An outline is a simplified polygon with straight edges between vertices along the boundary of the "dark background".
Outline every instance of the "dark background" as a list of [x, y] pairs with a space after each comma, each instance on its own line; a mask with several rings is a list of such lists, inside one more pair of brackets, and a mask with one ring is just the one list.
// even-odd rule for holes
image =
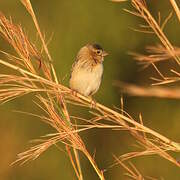
[[[99, 42], [110, 55], [104, 60], [104, 74], [101, 87], [95, 97], [97, 101], [107, 106], [112, 107], [113, 105], [120, 106], [120, 99], [122, 94], [118, 88], [112, 85], [114, 80], [118, 80], [141, 85], [150, 85], [152, 82], [149, 78], [157, 75], [154, 69], [150, 67], [144, 70], [126, 53], [129, 51], [143, 52], [146, 45], [154, 45], [160, 43], [158, 38], [154, 35], [140, 33], [132, 31], [131, 28], [136, 28], [142, 20], [123, 11], [122, 8], [130, 8], [129, 3], [113, 3], [107, 0], [55, 0], [51, 1], [39, 0], [32, 0], [32, 4], [40, 25], [41, 29], [46, 34], [46, 42], [52, 35], [52, 39], [48, 46], [54, 61], [54, 66], [57, 72], [58, 78], [62, 79], [70, 73], [71, 66], [79, 49], [88, 42]], [[52, 132], [50, 127], [33, 117], [16, 113], [12, 110], [20, 110], [28, 112], [38, 113], [39, 111], [36, 106], [32, 103], [32, 95], [28, 95], [12, 101], [0, 106], [0, 180], [36, 180], [63, 179], [65, 180], [76, 179], [74, 172], [68, 157], [63, 151], [59, 151], [56, 147], [52, 147], [36, 160], [21, 166], [16, 165], [10, 168], [9, 164], [16, 159], [16, 155], [29, 147], [28, 141], [37, 138], [42, 135]], [[124, 100], [124, 109], [136, 119], [141, 111], [145, 125], [155, 130], [173, 140], [178, 142], [180, 138], [179, 130], [180, 126], [179, 120], [180, 116], [180, 101], [174, 100], [153, 98], [129, 97], [123, 94]], [[112, 154], [119, 155], [131, 151], [135, 142], [126, 132], [93, 129], [80, 134], [83, 139], [86, 143], [88, 149], [92, 154], [96, 148], [96, 161], [101, 169], [107, 168], [113, 161]], [[159, 179], [176, 180], [180, 179], [180, 173], [178, 168], [170, 162], [155, 155], [155, 156], [140, 157], [132, 160], [135, 164], [142, 174], [155, 177]], [[12, 17], [14, 22], [22, 25], [32, 41], [35, 42], [36, 38], [36, 32], [31, 18], [19, 0], [0, 0], [0, 10], [8, 17]], [[170, 20], [165, 28], [165, 32], [168, 38], [173, 45], [179, 46], [180, 38], [180, 25], [174, 13], [172, 20]], [[171, 4], [166, 0], [150, 0], [149, 8], [155, 18], [160, 10], [163, 20], [172, 11]], [[92, 168], [86, 158], [82, 155], [81, 160], [84, 179], [89, 180], [98, 179]], [[124, 170], [119, 165], [105, 172], [105, 178], [114, 180], [127, 179], [123, 176]], [[88, 118], [87, 111], [81, 108], [75, 109], [72, 105], [69, 112], [74, 115], [79, 115]], [[162, 72], [168, 72], [173, 63], [170, 61], [158, 64]], [[9, 52], [13, 52], [9, 45], [0, 38], [0, 49]], [[68, 86], [68, 75], [62, 83]], [[0, 64], [0, 71], [3, 72], [3, 68]], [[171, 154], [177, 157], [178, 159], [178, 154]]]

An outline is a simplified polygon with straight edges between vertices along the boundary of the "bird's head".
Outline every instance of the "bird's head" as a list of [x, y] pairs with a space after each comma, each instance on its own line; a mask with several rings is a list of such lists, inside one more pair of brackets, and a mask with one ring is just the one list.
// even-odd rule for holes
[[89, 52], [89, 54], [93, 60], [94, 60], [96, 64], [98, 63], [102, 63], [104, 59], [104, 57], [108, 55], [109, 54], [105, 51], [103, 49], [100, 45], [96, 44], [87, 44], [86, 46]]

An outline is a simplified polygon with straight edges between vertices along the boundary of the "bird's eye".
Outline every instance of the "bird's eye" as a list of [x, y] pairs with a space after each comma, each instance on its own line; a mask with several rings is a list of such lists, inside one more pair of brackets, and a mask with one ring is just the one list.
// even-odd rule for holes
[[101, 50], [97, 50], [96, 52], [99, 56], [101, 54]]

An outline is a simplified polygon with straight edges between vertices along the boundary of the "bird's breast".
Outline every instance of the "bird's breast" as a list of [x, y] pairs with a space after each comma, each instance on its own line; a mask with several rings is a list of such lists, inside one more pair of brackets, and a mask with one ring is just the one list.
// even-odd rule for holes
[[94, 94], [98, 89], [100, 85], [103, 72], [103, 65], [101, 64], [97, 64], [99, 65], [93, 66], [91, 70], [86, 68], [77, 68], [75, 67], [71, 75], [70, 83], [70, 87], [75, 90], [87, 96], [91, 94]]

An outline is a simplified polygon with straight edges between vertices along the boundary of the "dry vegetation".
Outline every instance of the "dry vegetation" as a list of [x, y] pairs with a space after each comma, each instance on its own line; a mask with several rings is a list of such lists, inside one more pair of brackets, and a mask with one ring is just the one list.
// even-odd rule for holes
[[[2, 14], [0, 14], [0, 35], [13, 47], [16, 52], [16, 56], [12, 55], [7, 52], [1, 52], [7, 56], [0, 60], [0, 64], [14, 71], [12, 74], [0, 74], [0, 101], [3, 103], [32, 92], [37, 99], [36, 105], [45, 112], [45, 115], [31, 114], [40, 118], [43, 122], [48, 124], [53, 127], [56, 133], [48, 134], [35, 141], [37, 144], [26, 151], [19, 154], [15, 163], [19, 162], [23, 163], [27, 161], [36, 159], [51, 146], [55, 145], [59, 142], [63, 143], [69, 156], [73, 167], [78, 179], [83, 179], [83, 173], [81, 169], [81, 164], [78, 156], [78, 151], [81, 151], [88, 159], [98, 176], [101, 180], [105, 179], [103, 171], [98, 166], [95, 161], [93, 156], [89, 153], [86, 147], [86, 143], [80, 137], [79, 132], [94, 128], [105, 128], [119, 131], [126, 130], [133, 136], [138, 145], [141, 149], [134, 152], [129, 152], [118, 157], [114, 156], [115, 160], [112, 166], [118, 164], [122, 165], [127, 172], [126, 174], [133, 179], [154, 179], [149, 177], [143, 177], [133, 164], [126, 165], [126, 160], [136, 157], [156, 154], [180, 167], [180, 164], [172, 156], [168, 154], [169, 151], [176, 152], [180, 152], [180, 144], [172, 140], [145, 126], [140, 115], [138, 120], [133, 119], [129, 114], [120, 109], [120, 110], [109, 108], [99, 103], [96, 104], [90, 112], [93, 117], [89, 120], [82, 119], [82, 117], [75, 117], [77, 124], [73, 123], [74, 117], [71, 117], [67, 108], [67, 102], [77, 106], [85, 106], [91, 108], [91, 99], [80, 94], [74, 95], [70, 89], [59, 82], [54, 69], [51, 57], [48, 51], [45, 41], [41, 32], [30, 2], [29, 0], [22, 0], [23, 4], [31, 16], [37, 30], [42, 46], [42, 50], [39, 50], [28, 38], [21, 26], [15, 25], [11, 19], [9, 20]], [[153, 65], [160, 75], [161, 79], [158, 79], [158, 83], [165, 83], [179, 81], [180, 77], [180, 73], [174, 70], [174, 77], [166, 77], [159, 71], [155, 65], [156, 61], [164, 60], [170, 58], [174, 59], [179, 68], [180, 60], [178, 55], [179, 49], [172, 46], [159, 23], [154, 19], [148, 10], [145, 1], [133, 0], [126, 3], [131, 3], [135, 11], [127, 11], [136, 16], [143, 18], [147, 24], [146, 28], [158, 36], [163, 46], [151, 48], [152, 52], [156, 54], [147, 56], [143, 55], [135, 54], [137, 60]], [[180, 13], [175, 1], [171, 0], [172, 5], [178, 17], [180, 16]], [[85, 122], [83, 126], [77, 125], [80, 119]], [[158, 91], [159, 95], [162, 92]]]
[[[179, 47], [173, 46], [170, 42], [168, 38], [163, 31], [165, 26], [172, 16], [172, 11], [162, 23], [161, 14], [162, 13], [158, 12], [158, 17], [157, 22], [153, 17], [149, 11], [147, 6], [146, 1], [142, 0], [138, 1], [139, 0], [132, 0], [131, 3], [135, 10], [136, 11], [130, 11], [125, 8], [125, 11], [143, 19], [146, 24], [140, 24], [138, 29], [133, 30], [138, 31], [144, 33], [148, 33], [155, 34], [160, 40], [161, 44], [152, 46], [148, 45], [146, 48], [147, 54], [142, 54], [135, 52], [129, 52], [129, 54], [133, 56], [135, 60], [145, 68], [152, 65], [157, 73], [158, 73], [159, 77], [149, 77], [155, 82], [151, 85], [160, 85], [179, 82], [180, 80], [180, 75], [179, 71], [180, 63], [179, 53], [180, 55]], [[173, 88], [174, 89], [169, 88], [155, 87], [140, 87], [132, 85], [127, 84], [121, 85], [121, 83], [116, 82], [115, 85], [119, 86], [125, 92], [131, 95], [138, 96], [151, 96], [163, 98], [168, 98], [179, 99], [179, 91], [180, 91], [179, 87]], [[156, 63], [160, 62], [168, 60], [172, 61], [173, 59], [175, 62], [176, 69], [170, 69], [166, 72], [173, 74], [170, 77], [164, 74], [160, 71], [156, 65]], [[180, 22], [180, 12], [175, 0], [169, 0], [179, 20]], [[117, 0], [116, 2], [122, 2]]]

